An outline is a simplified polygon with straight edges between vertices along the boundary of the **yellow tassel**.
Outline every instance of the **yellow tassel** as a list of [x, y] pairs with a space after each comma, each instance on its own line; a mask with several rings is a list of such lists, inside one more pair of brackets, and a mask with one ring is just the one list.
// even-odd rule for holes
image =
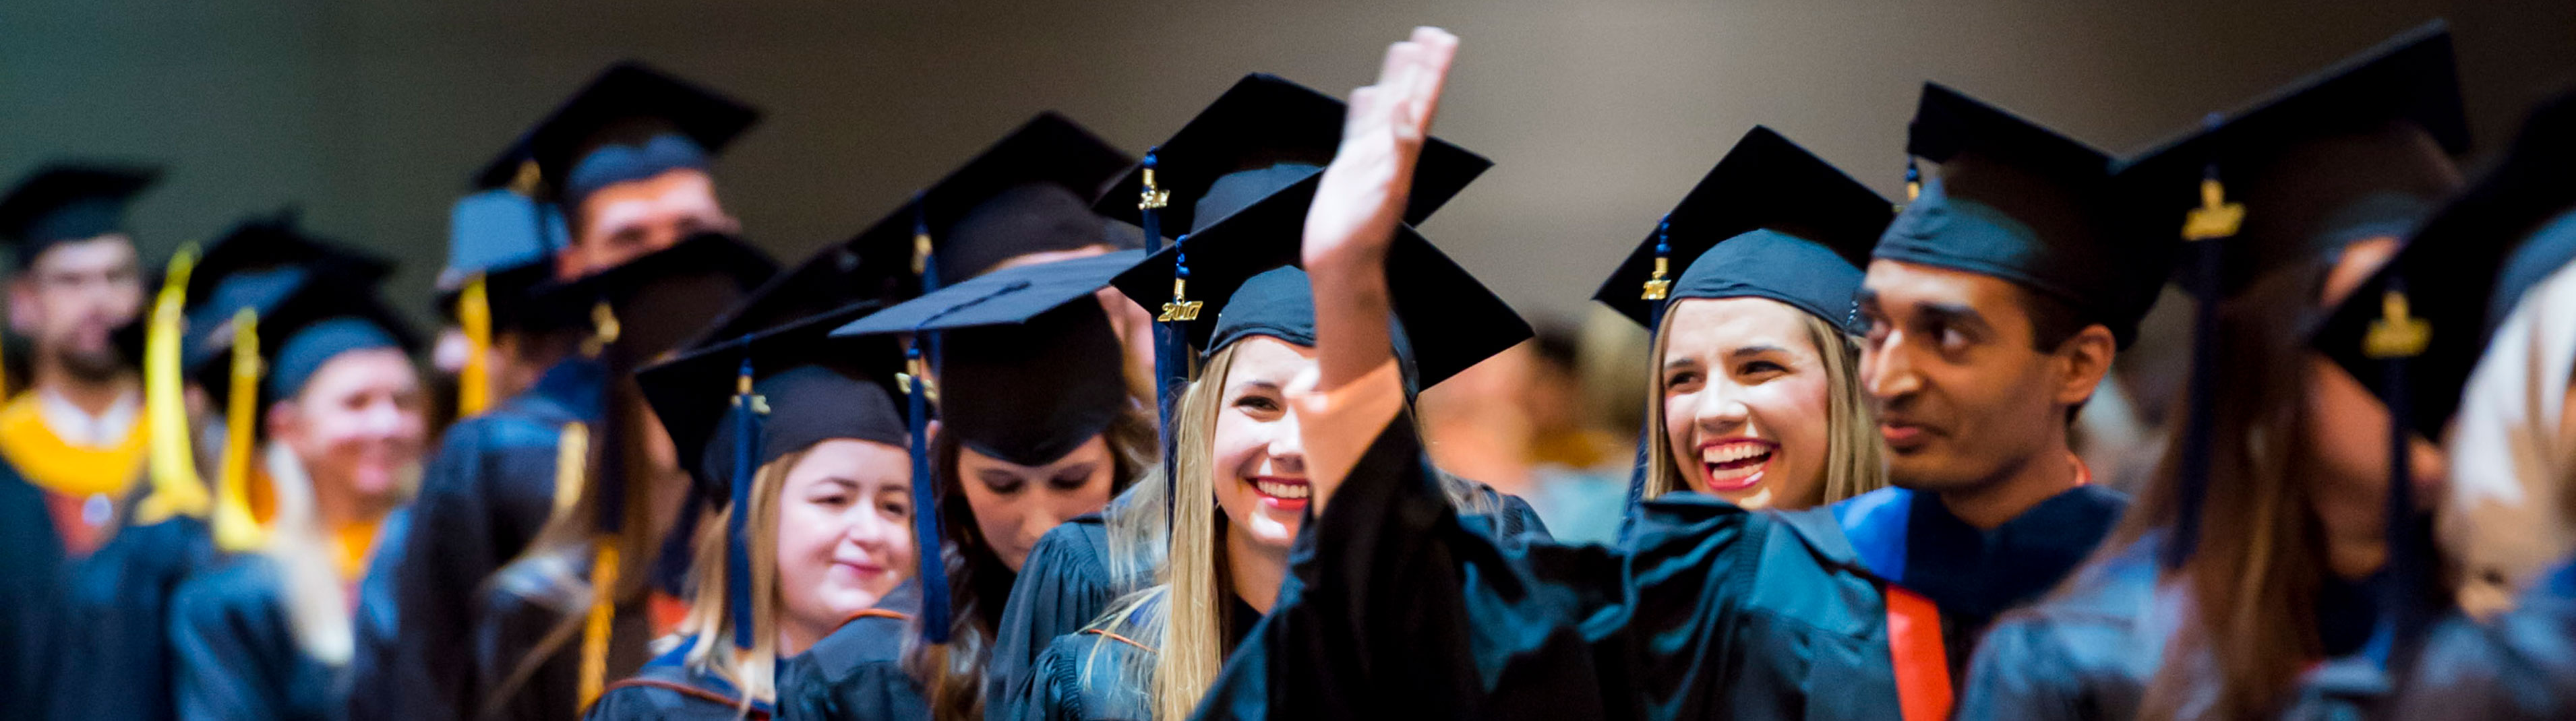
[[614, 619], [620, 558], [615, 534], [603, 534], [595, 540], [596, 554], [591, 576], [593, 599], [587, 616], [583, 639], [578, 691], [581, 711], [586, 712], [603, 692], [605, 682], [607, 658]]
[[467, 357], [458, 377], [458, 402], [457, 417], [462, 418], [477, 415], [490, 406], [489, 353], [492, 341], [491, 315], [485, 274], [475, 273], [464, 285], [459, 295], [457, 314], [467, 345]]
[[577, 502], [581, 491], [588, 453], [588, 433], [586, 424], [576, 422], [565, 425], [559, 432], [559, 444], [553, 500], [553, 515], [558, 516], [570, 512]]
[[232, 553], [257, 549], [264, 540], [264, 532], [249, 510], [247, 487], [250, 470], [254, 430], [252, 425], [258, 393], [257, 383], [262, 369], [259, 355], [256, 312], [244, 307], [232, 319], [233, 334], [231, 384], [226, 413], [227, 435], [221, 463], [213, 530], [219, 548]]
[[165, 282], [157, 296], [148, 319], [143, 364], [150, 492], [134, 509], [134, 522], [139, 525], [158, 523], [178, 515], [204, 517], [212, 501], [196, 468], [186, 414], [180, 368], [186, 287], [197, 257], [196, 245], [186, 244], [175, 253], [165, 273]]

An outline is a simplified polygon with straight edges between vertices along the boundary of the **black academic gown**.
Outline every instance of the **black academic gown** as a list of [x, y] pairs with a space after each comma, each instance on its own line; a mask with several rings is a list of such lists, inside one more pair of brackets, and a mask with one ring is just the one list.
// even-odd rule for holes
[[478, 591], [489, 576], [523, 550], [551, 515], [561, 429], [569, 423], [595, 420], [606, 378], [602, 365], [577, 358], [552, 366], [533, 387], [490, 411], [452, 424], [430, 462], [409, 511], [413, 528], [422, 529], [380, 549], [367, 583], [385, 585], [394, 599], [391, 625], [361, 624], [357, 647], [385, 650], [383, 654], [361, 654], [351, 668], [350, 718], [444, 721], [471, 717], [485, 696], [474, 673], [471, 629]]
[[188, 578], [172, 603], [170, 634], [179, 717], [185, 721], [321, 721], [337, 718], [340, 677], [345, 668], [314, 658], [299, 646], [289, 615], [280, 568], [272, 558], [256, 553], [235, 555]]
[[914, 633], [910, 618], [918, 613], [921, 599], [917, 582], [907, 582], [881, 600], [872, 613], [852, 619], [803, 653], [780, 662], [779, 718], [796, 721], [905, 721], [929, 718], [929, 707], [918, 682], [902, 667], [901, 656], [908, 636]]
[[1076, 517], [1048, 531], [1032, 549], [1004, 607], [987, 673], [987, 705], [997, 704], [1019, 692], [1035, 660], [1057, 636], [1076, 632], [1102, 614], [1114, 600], [1133, 589], [1123, 588], [1111, 577], [1106, 523], [1101, 513]]
[[[558, 721], [580, 712], [579, 685], [586, 606], [563, 593], [555, 581], [560, 578], [589, 578], [589, 558], [573, 563], [525, 557], [494, 573], [482, 597], [470, 636], [472, 653], [468, 669], [480, 694], [462, 717], [498, 721]], [[645, 601], [638, 599], [616, 605], [603, 678], [610, 681], [635, 675], [652, 656], [648, 646], [652, 632]], [[548, 645], [551, 651], [540, 658], [534, 653]]]
[[2147, 683], [2163, 660], [2164, 646], [2179, 620], [2181, 604], [2173, 593], [2159, 594], [2158, 535], [2135, 543], [2105, 564], [2083, 569], [2062, 592], [2032, 606], [2006, 615], [1993, 626], [1976, 652], [1961, 693], [1957, 716], [1964, 719], [2088, 719], [2121, 720], [2133, 718]]
[[1934, 602], [1942, 613], [1946, 655], [1953, 679], [1964, 678], [1967, 664], [1987, 626], [2004, 611], [2036, 600], [2075, 570], [2113, 529], [2129, 503], [2123, 493], [2086, 483], [2054, 495], [1995, 528], [1981, 530], [1956, 517], [1934, 497], [1890, 486], [1832, 505], [1832, 514], [1870, 572]]
[[2576, 718], [2576, 560], [2569, 560], [2521, 597], [2515, 608], [2484, 624], [2456, 615], [2437, 623], [2429, 634], [2418, 662], [2399, 679], [2389, 718], [2471, 718], [2503, 721]]
[[[1152, 721], [1153, 709], [1148, 680], [1156, 651], [1135, 640], [1094, 630], [1057, 637], [1034, 663], [1029, 699], [1011, 717], [992, 716], [993, 721]], [[1254, 630], [1263, 615], [1237, 598], [1228, 598], [1226, 647], [1237, 649]]]
[[686, 657], [695, 643], [693, 638], [646, 663], [636, 676], [609, 685], [583, 718], [592, 721], [646, 721], [667, 719], [674, 721], [762, 721], [774, 717], [773, 705], [755, 700], [746, 704], [739, 689], [715, 674], [692, 671], [686, 664]]
[[62, 545], [44, 505], [43, 492], [9, 472], [0, 472], [0, 708], [26, 710], [38, 719], [49, 698], [51, 662], [55, 654], [54, 629], [61, 598], [65, 560]]
[[52, 685], [51, 719], [136, 719], [147, 721], [176, 718], [172, 650], [168, 633], [174, 595], [188, 576], [215, 563], [218, 557], [208, 525], [200, 519], [180, 515], [158, 523], [122, 528], [102, 548], [74, 564], [56, 633], [61, 634]]
[[1353, 470], [1326, 514], [1307, 524], [1292, 558], [1292, 582], [1272, 612], [1233, 655], [1197, 713], [1212, 718], [1895, 718], [1899, 713], [1880, 587], [1825, 512], [1758, 513], [1697, 494], [1674, 494], [1644, 505], [1634, 536], [1624, 549], [1533, 543], [1518, 549], [1495, 541], [1482, 520], [1454, 513], [1406, 418], [1384, 428]]

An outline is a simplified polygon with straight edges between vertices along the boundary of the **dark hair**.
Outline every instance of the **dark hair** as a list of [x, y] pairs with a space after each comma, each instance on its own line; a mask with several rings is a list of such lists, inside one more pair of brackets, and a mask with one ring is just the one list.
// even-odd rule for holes
[[[947, 573], [953, 611], [948, 644], [935, 646], [907, 641], [904, 657], [905, 668], [921, 683], [934, 719], [945, 721], [979, 721], [984, 715], [986, 672], [1003, 609], [1016, 577], [984, 537], [962, 489], [966, 481], [956, 476], [961, 447], [953, 435], [939, 434], [931, 438], [930, 449], [942, 540], [940, 552]], [[1112, 459], [1110, 496], [1114, 498], [1150, 467], [1158, 438], [1156, 428], [1140, 408], [1131, 407], [1115, 416], [1101, 434]]]
[[[2012, 282], [2018, 305], [2029, 322], [2033, 350], [2043, 353], [2054, 353], [2086, 328], [2106, 324], [2058, 297]], [[2080, 401], [2068, 407], [2064, 421], [2070, 425], [2074, 422], [2089, 399]]]

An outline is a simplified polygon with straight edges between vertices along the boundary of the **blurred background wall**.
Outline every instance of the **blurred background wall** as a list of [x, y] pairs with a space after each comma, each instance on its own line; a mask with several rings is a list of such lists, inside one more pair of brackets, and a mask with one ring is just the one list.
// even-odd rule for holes
[[[1370, 79], [1383, 47], [1417, 23], [1447, 26], [1465, 39], [1438, 131], [1499, 164], [1425, 227], [1439, 244], [1535, 320], [1579, 323], [1598, 280], [1751, 124], [1770, 124], [1893, 198], [1901, 191], [1903, 129], [1921, 81], [1935, 79], [2029, 115], [2113, 152], [2131, 152], [2431, 17], [2452, 21], [2481, 157], [2506, 143], [2525, 106], [2576, 76], [2576, 4], [2561, 0], [2189, 0], [2111, 3], [2088, 0], [1309, 0], [1298, 2], [891, 0], [649, 0], [545, 2], [382, 0], [13, 0], [0, 4], [0, 173], [13, 178], [53, 155], [97, 155], [167, 162], [172, 173], [138, 208], [134, 229], [155, 263], [182, 241], [209, 238], [246, 213], [300, 205], [309, 227], [401, 258], [393, 300], [422, 315], [443, 248], [447, 207], [477, 166], [606, 63], [639, 57], [763, 106], [768, 118], [719, 162], [721, 191], [752, 239], [788, 260], [854, 233], [995, 137], [1042, 109], [1060, 110], [1134, 153], [1165, 136], [1244, 72], [1271, 71], [1339, 95]], [[1521, 428], [1473, 422], [1444, 438], [1444, 463], [1503, 484], [1515, 470], [1478, 461], [1524, 455]], [[1512, 381], [1469, 378], [1447, 394], [1456, 403], [1515, 403]], [[1497, 363], [1533, 363], [1527, 352]]]

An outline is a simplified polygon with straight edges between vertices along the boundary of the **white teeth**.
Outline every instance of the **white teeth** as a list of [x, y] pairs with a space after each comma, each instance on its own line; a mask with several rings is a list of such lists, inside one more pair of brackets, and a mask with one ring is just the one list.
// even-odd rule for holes
[[1311, 489], [1309, 485], [1301, 483], [1283, 483], [1271, 481], [1256, 481], [1255, 485], [1262, 494], [1277, 498], [1288, 500], [1305, 499], [1309, 497]]
[[1710, 464], [1727, 463], [1766, 455], [1771, 451], [1767, 444], [1744, 442], [1722, 444], [1703, 449], [1703, 462]]

